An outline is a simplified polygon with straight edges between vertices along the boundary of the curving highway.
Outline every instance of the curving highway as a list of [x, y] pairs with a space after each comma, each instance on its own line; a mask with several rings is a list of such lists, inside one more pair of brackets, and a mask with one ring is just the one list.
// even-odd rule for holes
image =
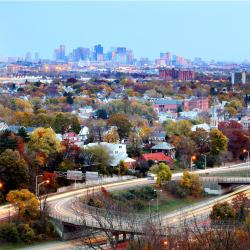
[[[50, 195], [47, 199], [48, 204], [49, 203], [52, 213], [59, 216], [70, 217], [75, 216], [75, 212], [72, 208], [72, 204], [75, 200], [78, 197], [86, 195], [88, 191], [89, 192], [94, 191], [100, 188], [100, 185], [92, 188], [84, 188], [76, 190], [69, 191], [62, 193], [58, 193]], [[148, 184], [147, 178], [143, 178], [137, 179], [115, 183], [101, 185], [109, 190], [126, 189], [130, 187], [134, 187]], [[242, 164], [237, 164], [229, 166], [215, 168], [195, 171], [197, 173], [211, 173], [220, 172], [235, 171], [242, 170], [250, 168], [248, 163], [240, 163]], [[193, 206], [189, 212], [190, 214], [191, 212], [195, 215], [208, 213], [208, 209], [212, 209], [211, 208], [212, 201], [207, 201], [211, 203], [204, 202], [204, 204], [198, 204], [197, 207]], [[15, 212], [13, 207], [10, 205], [0, 206], [0, 220], [6, 219]], [[178, 179], [183, 173], [177, 173], [172, 175], [172, 179]], [[228, 196], [224, 196], [218, 198], [228, 199]], [[173, 221], [177, 220], [179, 218], [173, 218]], [[177, 216], [174, 213], [172, 217]], [[246, 190], [250, 189], [246, 186]], [[237, 195], [232, 193], [231, 195]], [[170, 214], [165, 216], [171, 216]], [[218, 200], [213, 203], [220, 201]], [[165, 217], [169, 219], [171, 218]]]

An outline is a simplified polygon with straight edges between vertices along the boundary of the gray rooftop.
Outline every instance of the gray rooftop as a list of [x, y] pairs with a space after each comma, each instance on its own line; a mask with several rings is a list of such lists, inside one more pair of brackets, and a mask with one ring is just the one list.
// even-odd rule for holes
[[152, 149], [159, 150], [170, 150], [175, 148], [173, 145], [166, 142], [161, 142], [163, 143], [160, 143], [152, 147]]

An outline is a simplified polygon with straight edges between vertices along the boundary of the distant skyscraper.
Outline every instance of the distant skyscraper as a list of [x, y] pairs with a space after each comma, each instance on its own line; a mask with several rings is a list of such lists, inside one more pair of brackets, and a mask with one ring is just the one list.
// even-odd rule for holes
[[170, 65], [171, 65], [171, 52], [167, 52], [167, 64]]
[[103, 50], [103, 46], [102, 48], [101, 44], [97, 44], [99, 45], [95, 45], [94, 48], [94, 59], [95, 61], [99, 61], [104, 59]]
[[73, 50], [72, 56], [72, 60], [76, 62], [79, 62], [80, 60], [85, 61], [89, 59], [90, 57], [90, 49], [88, 48], [78, 47], [78, 48]]
[[27, 52], [25, 58], [26, 63], [27, 62], [31, 62], [32, 58], [31, 60], [31, 52]]
[[37, 51], [35, 54], [35, 62], [38, 62], [39, 60], [39, 53]]
[[66, 59], [65, 49], [65, 45], [60, 45], [58, 49], [57, 47], [54, 51], [54, 58], [57, 62], [58, 61], [64, 62]]

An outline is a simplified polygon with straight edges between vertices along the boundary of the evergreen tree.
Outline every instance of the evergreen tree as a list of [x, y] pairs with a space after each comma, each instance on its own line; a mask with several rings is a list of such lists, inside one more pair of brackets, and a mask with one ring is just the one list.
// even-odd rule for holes
[[30, 137], [27, 133], [24, 127], [21, 127], [18, 131], [17, 135], [23, 138], [24, 142], [27, 143], [30, 139]]

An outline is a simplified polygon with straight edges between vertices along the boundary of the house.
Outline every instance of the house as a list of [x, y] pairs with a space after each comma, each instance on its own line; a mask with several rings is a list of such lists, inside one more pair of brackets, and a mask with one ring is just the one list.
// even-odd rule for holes
[[167, 156], [171, 157], [173, 160], [175, 157], [175, 147], [171, 144], [170, 144], [167, 142], [162, 142], [158, 144], [157, 144], [151, 148], [151, 152], [154, 153], [160, 152], [166, 155]]
[[158, 131], [160, 132], [156, 132], [152, 133], [152, 134], [149, 138], [149, 140], [150, 142], [156, 144], [154, 143], [164, 142], [166, 139], [166, 132], [164, 131]]
[[79, 137], [81, 141], [86, 141], [88, 138], [89, 132], [89, 128], [86, 126], [84, 126], [84, 128], [83, 126], [78, 134]]
[[204, 123], [203, 124], [193, 125], [191, 129], [192, 132], [193, 130], [193, 132], [197, 130], [198, 129], [202, 129], [208, 132], [210, 131], [210, 126], [208, 124]]
[[83, 108], [79, 108], [79, 111], [78, 116], [82, 119], [88, 119], [92, 116], [94, 111], [92, 107], [90, 106], [86, 106]]
[[134, 170], [136, 166], [136, 160], [133, 159], [129, 157], [127, 157], [124, 161], [126, 167], [131, 170]]
[[196, 109], [198, 109], [202, 111], [208, 111], [209, 109], [209, 100], [206, 96], [206, 98], [204, 98], [193, 97], [189, 99], [185, 99], [183, 105], [184, 112], [185, 111], [190, 111]]
[[26, 127], [23, 126], [13, 125], [9, 125], [11, 126], [8, 126], [8, 130], [16, 134], [18, 133], [19, 129], [24, 128]]
[[8, 129], [8, 125], [4, 122], [0, 122], [0, 132], [3, 131], [7, 130]]
[[152, 101], [154, 102], [153, 106], [154, 108], [157, 113], [164, 112], [166, 112], [177, 113], [180, 108], [182, 107], [183, 101], [178, 99], [162, 98], [158, 98]]
[[102, 146], [107, 149], [108, 152], [111, 160], [110, 161], [110, 165], [113, 166], [117, 166], [120, 162], [121, 161], [125, 161], [128, 157], [126, 146], [125, 144], [119, 144], [113, 143], [101, 142], [99, 143], [90, 143], [86, 145], [82, 146], [85, 148], [89, 148], [97, 146]]
[[68, 140], [70, 144], [71, 143], [74, 144], [78, 142], [80, 142], [80, 137], [74, 132], [69, 132], [62, 135], [62, 137], [63, 140]]
[[178, 113], [165, 112], [161, 112], [158, 114], [159, 122], [162, 123], [165, 121], [170, 120], [175, 120], [177, 118], [178, 114]]
[[183, 118], [184, 117], [190, 119], [196, 119], [198, 115], [198, 112], [193, 110], [194, 111], [184, 111], [179, 113], [180, 117]]
[[140, 160], [145, 162], [150, 163], [151, 161], [151, 165], [153, 163], [158, 163], [163, 162], [170, 166], [170, 168], [172, 168], [174, 163], [174, 161], [171, 157], [167, 156], [163, 153], [159, 152], [155, 153], [153, 153], [143, 154]]
[[242, 117], [242, 118], [240, 122], [244, 129], [248, 129], [250, 126], [250, 117], [249, 116], [246, 116]]

